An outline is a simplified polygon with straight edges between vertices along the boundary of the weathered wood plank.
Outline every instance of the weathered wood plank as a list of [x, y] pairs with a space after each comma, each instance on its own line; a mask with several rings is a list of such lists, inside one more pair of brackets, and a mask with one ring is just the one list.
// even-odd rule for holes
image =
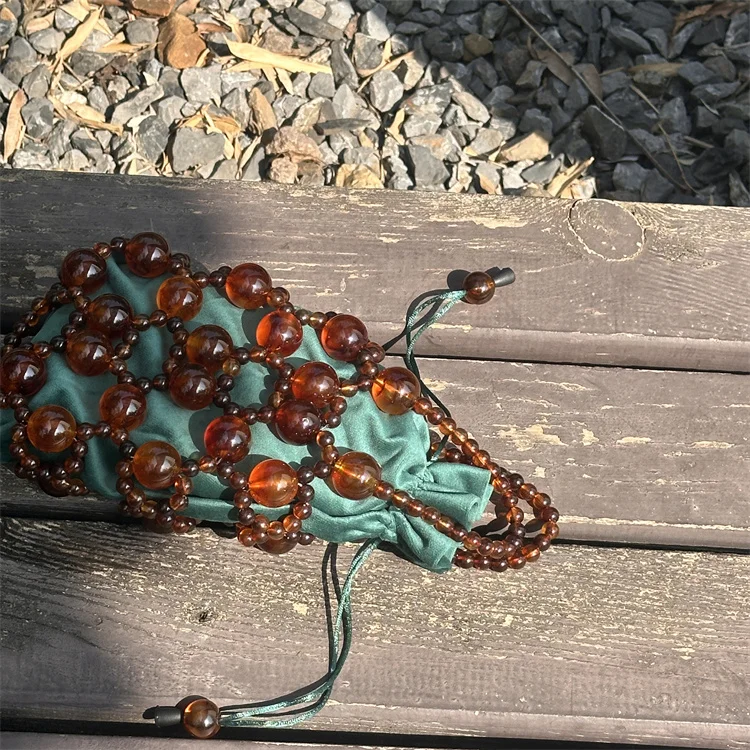
[[[439, 577], [384, 553], [377, 553], [360, 574], [354, 590], [355, 646], [329, 706], [308, 728], [443, 735], [512, 736], [738, 748], [750, 746], [750, 591], [743, 583], [750, 574], [750, 556], [558, 546], [538, 565], [504, 576], [457, 570]], [[187, 537], [164, 537], [102, 523], [5, 520], [2, 576], [4, 715], [137, 722], [142, 709], [200, 691], [223, 703], [274, 697], [320, 676], [326, 652], [319, 578], [320, 546], [272, 559], [203, 530]]]
[[[423, 375], [461, 423], [509, 469], [517, 470], [553, 496], [563, 516], [562, 537], [575, 540], [750, 549], [750, 518], [747, 513], [746, 489], [750, 484], [750, 378], [741, 375], [671, 371], [642, 371], [626, 369], [428, 359], [422, 362]], [[8, 474], [4, 483], [2, 509], [9, 514], [78, 517], [113, 517], [116, 504], [88, 498], [51, 499]]]
[[54, 279], [58, 262], [69, 248], [151, 228], [164, 233], [174, 246], [211, 266], [253, 259], [266, 264], [276, 281], [293, 290], [296, 303], [314, 309], [352, 311], [366, 321], [375, 340], [385, 341], [401, 328], [408, 303], [420, 292], [445, 286], [449, 270], [511, 265], [520, 277], [516, 284], [503, 290], [500, 300], [479, 308], [459, 307], [420, 341], [420, 352], [434, 355], [735, 371], [750, 370], [750, 308], [746, 281], [750, 274], [750, 224], [743, 209], [621, 204], [598, 200], [584, 202], [383, 191], [308, 190], [278, 186], [21, 171], [1, 173], [4, 305], [19, 309]]

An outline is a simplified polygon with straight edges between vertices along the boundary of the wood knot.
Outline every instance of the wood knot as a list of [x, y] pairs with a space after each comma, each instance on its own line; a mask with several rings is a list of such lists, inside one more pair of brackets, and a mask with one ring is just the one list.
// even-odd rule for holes
[[632, 213], [617, 203], [603, 199], [577, 200], [571, 207], [568, 217], [568, 223], [578, 240], [588, 253], [610, 262], [618, 262], [632, 260], [640, 254], [644, 247], [644, 231]]

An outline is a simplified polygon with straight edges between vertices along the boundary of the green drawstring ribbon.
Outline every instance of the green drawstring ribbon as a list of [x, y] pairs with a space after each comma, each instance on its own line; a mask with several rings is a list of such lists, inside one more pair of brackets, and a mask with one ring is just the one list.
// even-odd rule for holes
[[[337, 544], [328, 544], [323, 562], [323, 575], [329, 638], [329, 668], [327, 674], [317, 685], [301, 695], [275, 701], [220, 707], [220, 726], [277, 728], [293, 726], [314, 716], [323, 709], [329, 699], [336, 679], [343, 668], [351, 647], [352, 631], [351, 589], [356, 575], [379, 544], [379, 540], [373, 539], [363, 544], [354, 555], [343, 586], [339, 586], [336, 570]], [[336, 621], [332, 622], [328, 584], [329, 575], [332, 582], [337, 602]], [[343, 639], [340, 634], [343, 627]]]

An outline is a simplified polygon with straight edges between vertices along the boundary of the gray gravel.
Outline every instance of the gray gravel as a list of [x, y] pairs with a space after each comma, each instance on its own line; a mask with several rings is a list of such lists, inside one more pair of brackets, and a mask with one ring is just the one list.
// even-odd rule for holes
[[[514, 0], [514, 4], [564, 60], [564, 64], [502, 3], [491, 0], [201, 0], [187, 18], [200, 29], [192, 34], [193, 57], [167, 56], [163, 19], [105, 4], [101, 21], [61, 67], [57, 55], [81, 24], [62, 7], [41, 6], [24, 19], [22, 0], [7, 0], [0, 14], [0, 136], [8, 140], [8, 112], [20, 112], [21, 138], [4, 167], [271, 181], [292, 184], [517, 194], [748, 206], [750, 202], [750, 13], [738, 6], [733, 12], [682, 19], [680, 15], [701, 5], [697, 0]], [[257, 41], [271, 52], [328, 66], [331, 72], [271, 72], [267, 69], [237, 70], [226, 40]], [[111, 52], [104, 46], [114, 42], [131, 46]]]

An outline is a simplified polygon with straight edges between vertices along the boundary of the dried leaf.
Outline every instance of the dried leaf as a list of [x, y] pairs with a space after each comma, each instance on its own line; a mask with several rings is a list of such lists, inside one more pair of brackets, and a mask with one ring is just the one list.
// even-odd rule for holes
[[381, 63], [373, 69], [358, 69], [357, 71], [360, 76], [370, 77], [390, 63], [392, 56], [392, 44], [390, 39], [387, 39], [384, 45], [381, 58]]
[[241, 132], [242, 128], [240, 124], [232, 117], [228, 115], [210, 115], [211, 122], [214, 132], [220, 132], [229, 137], [234, 138]]
[[260, 137], [256, 137], [242, 152], [238, 160], [239, 169], [242, 170], [247, 163], [252, 157], [254, 153], [261, 141]]
[[661, 62], [657, 63], [650, 63], [635, 65], [627, 69], [627, 72], [632, 75], [640, 71], [646, 72], [651, 71], [660, 73], [666, 77], [671, 77], [677, 74], [677, 71], [684, 66], [684, 62]]
[[21, 114], [21, 110], [28, 98], [20, 87], [15, 93], [11, 100], [7, 113], [3, 147], [4, 159], [7, 162], [22, 142], [25, 128]]
[[78, 117], [102, 124], [106, 122], [105, 116], [100, 112], [89, 105], [77, 102], [72, 102], [64, 105]]
[[[550, 72], [567, 85], [571, 84], [575, 77], [572, 71], [572, 66], [575, 60], [575, 58], [571, 52], [565, 51], [559, 53], [559, 56], [550, 50], [545, 49], [536, 52], [536, 57], [541, 61], [545, 63]], [[561, 61], [560, 57], [564, 58]]]
[[[35, 18], [25, 17], [24, 20], [23, 26], [27, 35], [49, 28], [52, 26], [54, 19], [54, 11], [48, 14]], [[0, 18], [9, 20], [6, 13], [13, 17], [12, 13], [7, 7], [3, 7], [0, 11]]]
[[271, 52], [253, 44], [236, 42], [226, 38], [226, 42], [232, 54], [240, 59], [255, 63], [259, 66], [269, 66], [282, 69], [291, 72], [332, 73], [330, 66], [317, 63], [312, 63], [289, 56]]
[[599, 73], [594, 65], [589, 63], [583, 63], [575, 66], [576, 71], [584, 80], [589, 87], [600, 100], [603, 95], [603, 89]]
[[231, 13], [225, 11], [223, 20], [230, 28], [240, 42], [247, 42], [247, 27], [240, 23], [239, 19]]
[[200, 0], [186, 0], [177, 8], [176, 12], [183, 15], [188, 16], [193, 14], [196, 10]]
[[202, 34], [217, 33], [226, 33], [226, 28], [222, 25], [216, 23], [206, 22], [202, 22], [197, 24], [197, 28], [198, 32]]
[[261, 92], [259, 88], [255, 87], [250, 92], [248, 98], [250, 109], [250, 126], [258, 136], [262, 135], [266, 131], [277, 127], [277, 120], [275, 112], [266, 98]]
[[78, 26], [73, 34], [67, 38], [59, 52], [53, 65], [53, 69], [58, 70], [64, 61], [80, 48], [86, 40], [91, 32], [97, 24], [103, 9], [99, 7], [91, 11], [85, 20]]
[[691, 10], [686, 10], [678, 13], [676, 17], [672, 34], [676, 34], [679, 30], [689, 22], [696, 19], [708, 20], [715, 17], [728, 17], [747, 10], [747, 3], [734, 0], [723, 0], [719, 2], [710, 3], [696, 7]]
[[366, 76], [356, 91], [361, 92], [374, 74], [383, 70], [393, 70], [404, 60], [414, 56], [415, 52], [413, 50], [398, 57], [394, 58], [387, 63], [383, 64], [366, 75]]
[[493, 195], [497, 194], [498, 189], [496, 185], [485, 175], [480, 171], [477, 171], [477, 175], [479, 183], [479, 185], [484, 192], [488, 194]]
[[207, 48], [197, 31], [193, 21], [179, 14], [171, 14], [160, 26], [157, 44], [157, 54], [161, 62], [178, 69], [183, 69], [198, 66], [198, 62]]
[[395, 114], [391, 125], [387, 128], [387, 132], [401, 145], [404, 145], [405, 141], [400, 132], [400, 129], [405, 119], [406, 111], [401, 107]]
[[586, 160], [577, 162], [559, 173], [553, 178], [547, 186], [547, 191], [554, 197], [561, 197], [564, 190], [575, 180], [594, 162], [594, 158], [592, 157]]
[[289, 74], [286, 70], [282, 69], [278, 69], [275, 71], [279, 81], [287, 93], [287, 94], [294, 95], [294, 90], [293, 84]]
[[123, 34], [119, 34], [111, 40], [96, 50], [98, 53], [107, 54], [130, 54], [154, 46], [148, 43], [136, 44], [125, 43]]
[[[103, 121], [101, 113], [95, 110], [95, 118], [89, 117], [91, 108], [87, 105], [79, 104], [65, 104], [55, 97], [49, 96], [49, 100], [52, 104], [59, 117], [63, 119], [73, 121], [96, 130], [107, 130], [118, 135], [123, 135], [123, 126], [119, 124], [110, 123]], [[82, 113], [77, 113], [76, 109]]]

